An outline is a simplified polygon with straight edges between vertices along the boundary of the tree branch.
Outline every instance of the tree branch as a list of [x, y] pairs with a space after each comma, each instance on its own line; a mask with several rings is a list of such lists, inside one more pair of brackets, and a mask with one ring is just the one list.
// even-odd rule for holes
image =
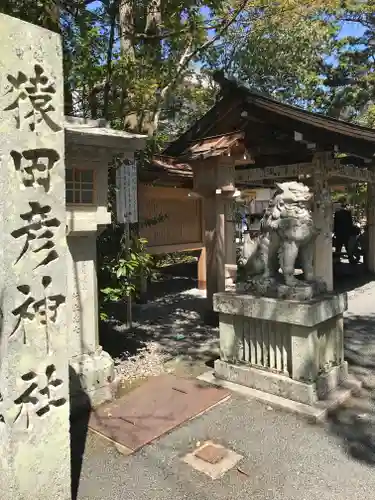
[[[144, 40], [150, 39], [150, 40], [154, 39], [161, 40], [182, 34], [191, 32], [191, 27], [186, 27], [175, 31], [163, 32], [155, 34], [141, 33], [136, 33], [134, 36], [135, 39]], [[207, 30], [216, 30], [222, 26], [222, 22], [218, 22], [213, 24], [208, 24], [204, 23], [196, 25], [196, 28], [199, 29], [199, 28]]]
[[236, 20], [247, 4], [249, 0], [242, 0], [239, 6], [232, 15], [227, 19], [222, 21], [221, 27], [213, 37], [192, 51], [190, 53], [190, 49], [192, 45], [192, 40], [191, 38], [179, 61], [175, 75], [162, 89], [159, 95], [155, 111], [153, 115], [153, 129], [156, 130], [158, 126], [161, 112], [161, 104], [170, 90], [175, 84], [192, 59], [206, 50], [215, 43]]
[[[156, 130], [159, 124], [160, 117], [161, 111], [161, 104], [165, 98], [169, 90], [176, 80], [176, 78], [170, 81], [166, 86], [164, 86], [159, 95], [157, 101], [155, 111], [153, 114], [153, 120], [152, 118], [153, 125], [153, 129]], [[177, 66], [177, 73], [180, 72], [183, 67], [185, 67], [186, 61], [189, 56], [190, 51], [192, 44], [192, 39], [191, 37], [181, 57]]]
[[242, 0], [239, 6], [233, 14], [229, 19], [225, 20], [221, 23], [221, 28], [217, 32], [212, 38], [201, 45], [185, 56], [182, 64], [180, 63], [176, 72], [174, 79], [170, 82], [169, 86], [172, 86], [178, 79], [182, 72], [189, 63], [194, 58], [199, 54], [205, 51], [215, 43], [228, 29], [237, 19], [240, 14], [245, 8], [249, 0]]

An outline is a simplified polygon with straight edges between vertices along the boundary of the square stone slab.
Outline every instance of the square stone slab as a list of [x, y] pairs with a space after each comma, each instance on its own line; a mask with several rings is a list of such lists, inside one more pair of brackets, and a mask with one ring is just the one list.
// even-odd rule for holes
[[196, 470], [205, 474], [214, 479], [221, 477], [229, 470], [233, 468], [243, 457], [235, 452], [226, 448], [221, 445], [208, 441], [192, 452], [189, 453], [182, 458], [183, 461], [188, 464]]
[[216, 464], [222, 460], [229, 452], [223, 447], [211, 444], [206, 444], [204, 447], [195, 452], [195, 457], [200, 459], [211, 464]]

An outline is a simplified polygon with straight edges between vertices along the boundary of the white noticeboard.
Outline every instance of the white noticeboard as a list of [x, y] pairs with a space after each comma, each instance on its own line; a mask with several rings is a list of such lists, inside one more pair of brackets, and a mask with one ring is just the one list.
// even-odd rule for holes
[[130, 224], [138, 222], [138, 212], [137, 193], [138, 189], [137, 180], [137, 166], [135, 160], [131, 161], [127, 161], [117, 168], [116, 175], [116, 186], [117, 188], [116, 199], [117, 222], [121, 223], [126, 223]]

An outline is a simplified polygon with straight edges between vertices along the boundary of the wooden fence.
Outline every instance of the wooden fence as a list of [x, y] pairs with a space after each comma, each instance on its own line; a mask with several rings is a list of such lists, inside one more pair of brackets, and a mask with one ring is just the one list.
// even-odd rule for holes
[[148, 252], [154, 254], [203, 249], [202, 203], [200, 199], [189, 196], [190, 190], [182, 188], [174, 188], [139, 184], [138, 192], [139, 220], [140, 222], [149, 220], [159, 216], [165, 217], [165, 219], [152, 226], [146, 227], [141, 227], [140, 235], [148, 240]]

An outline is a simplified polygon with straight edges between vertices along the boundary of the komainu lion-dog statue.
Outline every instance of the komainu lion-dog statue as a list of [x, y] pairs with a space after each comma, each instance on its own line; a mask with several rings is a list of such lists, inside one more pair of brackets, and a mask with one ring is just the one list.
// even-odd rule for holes
[[[314, 226], [311, 208], [312, 194], [307, 186], [295, 181], [276, 184], [277, 189], [266, 210], [261, 222], [261, 233], [256, 244], [252, 243], [248, 234], [246, 235], [239, 263], [243, 268], [247, 285], [246, 290], [262, 295], [309, 300], [313, 296], [324, 291], [324, 283], [314, 279], [313, 267], [314, 247], [314, 242], [318, 232]], [[297, 259], [301, 266], [304, 276], [304, 281], [294, 277]]]

